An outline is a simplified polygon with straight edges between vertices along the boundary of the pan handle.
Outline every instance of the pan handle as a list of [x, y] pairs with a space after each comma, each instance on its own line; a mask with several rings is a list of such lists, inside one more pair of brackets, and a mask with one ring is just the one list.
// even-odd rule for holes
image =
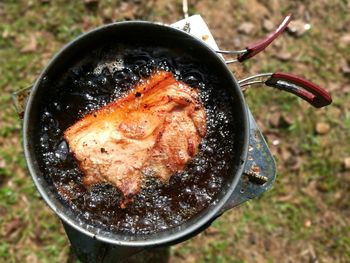
[[[294, 94], [299, 97], [310, 103], [313, 107], [320, 108], [329, 105], [332, 101], [330, 94], [324, 89], [314, 83], [303, 78], [292, 74], [279, 72], [273, 73], [265, 73], [256, 75], [239, 81], [240, 86], [243, 87], [249, 85], [264, 83], [268, 86]], [[259, 79], [261, 80], [254, 80]]]
[[244, 49], [242, 50], [236, 50], [230, 51], [220, 50], [216, 51], [217, 53], [224, 54], [238, 54], [237, 59], [231, 60], [226, 61], [226, 65], [227, 64], [238, 62], [242, 62], [256, 55], [262, 51], [267, 47], [285, 30], [292, 19], [292, 14], [288, 14], [276, 29], [266, 37], [250, 45]]

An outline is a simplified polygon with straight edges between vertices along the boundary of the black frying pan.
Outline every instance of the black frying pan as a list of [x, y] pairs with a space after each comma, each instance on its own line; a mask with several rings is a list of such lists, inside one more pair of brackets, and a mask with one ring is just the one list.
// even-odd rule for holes
[[[27, 104], [24, 117], [24, 150], [29, 170], [35, 184], [45, 201], [63, 221], [83, 233], [99, 240], [118, 245], [129, 246], [151, 246], [171, 243], [184, 238], [200, 230], [214, 220], [234, 190], [242, 175], [247, 153], [249, 130], [246, 106], [239, 83], [227, 67], [221, 57], [204, 43], [187, 33], [170, 27], [147, 22], [122, 22], [101, 27], [80, 36], [67, 45], [51, 60], [34, 85]], [[226, 96], [231, 99], [235, 123], [232, 127], [235, 136], [233, 144], [233, 154], [230, 175], [215, 201], [191, 219], [179, 226], [145, 236], [134, 236], [119, 234], [80, 220], [74, 214], [67, 204], [58, 199], [56, 189], [43, 173], [41, 168], [42, 162], [36, 152], [38, 137], [38, 126], [41, 109], [50, 96], [58, 96], [54, 91], [55, 83], [59, 82], [61, 74], [69, 67], [73, 61], [79, 60], [80, 54], [86, 54], [112, 40], [116, 42], [126, 44], [136, 42], [151, 46], [153, 44], [165, 46], [170, 49], [175, 48], [203, 63], [212, 76], [219, 80], [221, 87], [226, 90]], [[323, 106], [331, 102], [329, 95], [313, 84], [289, 75], [278, 73], [270, 76], [266, 84], [292, 92], [311, 102], [316, 101], [315, 106]], [[66, 114], [70, 114], [69, 109]]]

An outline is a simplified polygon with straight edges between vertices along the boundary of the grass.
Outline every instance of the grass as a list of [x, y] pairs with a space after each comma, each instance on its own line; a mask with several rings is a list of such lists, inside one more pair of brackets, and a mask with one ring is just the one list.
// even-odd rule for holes
[[[349, 46], [338, 42], [341, 36], [348, 33], [345, 28], [350, 22], [347, 4], [343, 1], [322, 2], [299, 1], [287, 3], [266, 0], [264, 5], [255, 1], [242, 1], [230, 2], [219, 0], [217, 6], [224, 5], [232, 8], [219, 10], [222, 22], [218, 24], [212, 4], [204, 1], [190, 2], [190, 12], [204, 15], [213, 32], [220, 40], [220, 46], [232, 49], [232, 37], [239, 36], [243, 46], [254, 41], [262, 36], [261, 22], [267, 18], [275, 23], [280, 20], [281, 13], [293, 12], [297, 19], [303, 19], [302, 6], [309, 12], [312, 29], [298, 39], [285, 34], [265, 52], [241, 65], [235, 65], [233, 69], [239, 78], [261, 72], [284, 71], [302, 75], [331, 89], [334, 101], [331, 107], [317, 111], [291, 95], [262, 87], [250, 88], [245, 94], [248, 104], [267, 138], [278, 165], [278, 178], [273, 188], [262, 196], [226, 213], [214, 222], [212, 227], [198, 236], [171, 248], [172, 262], [306, 262], [316, 257], [319, 262], [350, 262], [349, 218], [350, 174], [343, 166], [343, 159], [350, 156], [350, 92], [343, 88], [350, 80], [343, 73], [340, 65], [350, 52]], [[0, 4], [0, 191], [0, 257], [2, 262], [67, 262], [72, 259], [68, 242], [59, 221], [40, 198], [26, 170], [21, 145], [21, 124], [11, 103], [11, 93], [32, 84], [49, 59], [66, 43], [83, 32], [107, 22], [128, 19], [150, 19], [158, 21], [171, 22], [181, 18], [181, 5], [178, 0], [173, 3], [160, 0], [144, 3], [100, 1], [97, 7], [89, 8], [81, 1], [6, 1]], [[240, 36], [235, 29], [246, 19], [257, 25], [256, 35]], [[319, 135], [315, 130], [317, 122], [327, 122], [332, 129], [324, 135]], [[275, 126], [272, 122], [275, 113], [289, 118], [289, 124]], [[281, 61], [273, 55], [283, 51], [293, 54], [289, 61]], [[33, 35], [35, 39], [35, 47], [27, 53], [22, 50], [29, 44]], [[278, 145], [271, 144], [274, 139], [280, 141]]]

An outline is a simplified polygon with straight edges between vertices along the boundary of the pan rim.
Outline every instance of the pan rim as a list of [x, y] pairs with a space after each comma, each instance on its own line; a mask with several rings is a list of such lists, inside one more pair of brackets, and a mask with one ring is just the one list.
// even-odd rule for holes
[[[117, 22], [101, 26], [82, 34], [68, 43], [60, 50], [56, 53], [46, 66], [34, 84], [26, 105], [23, 123], [23, 143], [24, 153], [28, 169], [34, 183], [45, 203], [57, 214], [62, 221], [82, 233], [90, 237], [100, 241], [120, 246], [139, 247], [151, 246], [171, 243], [183, 238], [195, 232], [209, 222], [218, 215], [225, 204], [235, 189], [238, 182], [243, 172], [245, 162], [248, 150], [249, 125], [247, 109], [243, 94], [239, 87], [238, 83], [234, 76], [225, 65], [225, 72], [231, 79], [231, 81], [237, 90], [238, 99], [241, 103], [244, 116], [242, 116], [244, 128], [243, 129], [245, 134], [242, 148], [243, 150], [240, 155], [241, 163], [237, 170], [233, 180], [230, 180], [230, 184], [224, 196], [214, 205], [210, 205], [212, 209], [195, 223], [193, 223], [188, 227], [170, 235], [148, 239], [144, 236], [140, 236], [140, 240], [120, 240], [113, 238], [114, 233], [110, 233], [110, 238], [106, 235], [90, 230], [76, 222], [76, 219], [59, 210], [52, 200], [53, 197], [48, 194], [38, 175], [38, 169], [35, 165], [35, 155], [30, 143], [28, 136], [30, 127], [29, 118], [30, 120], [30, 111], [35, 100], [40, 84], [46, 73], [64, 53], [68, 49], [74, 44], [76, 44], [88, 37], [100, 31], [115, 27], [135, 25], [143, 26], [164, 27], [168, 30], [180, 33], [201, 45], [205, 49], [223, 63], [223, 59], [218, 56], [212, 48], [205, 44], [205, 42], [195, 37], [188, 33], [176, 28], [147, 21], [125, 21], [123, 22]], [[171, 230], [171, 227], [164, 232]], [[93, 228], [101, 229], [94, 226]]]

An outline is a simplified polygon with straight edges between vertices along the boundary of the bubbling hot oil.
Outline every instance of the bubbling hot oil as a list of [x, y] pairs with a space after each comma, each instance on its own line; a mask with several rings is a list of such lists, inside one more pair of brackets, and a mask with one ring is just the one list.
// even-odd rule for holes
[[[80, 220], [116, 233], [145, 235], [177, 226], [187, 221], [215, 201], [234, 169], [230, 165], [233, 161], [233, 142], [234, 136], [232, 126], [234, 122], [232, 102], [224, 88], [219, 85], [219, 80], [211, 76], [203, 63], [176, 51], [160, 47], [156, 48], [124, 47], [120, 45], [107, 51], [101, 49], [85, 57], [65, 72], [62, 79], [54, 86], [55, 93], [50, 95], [42, 105], [40, 113], [40, 136], [37, 143], [36, 151], [41, 161], [40, 167], [45, 176], [54, 186], [61, 201], [71, 208]], [[165, 185], [153, 178], [147, 178], [143, 184], [142, 190], [124, 210], [119, 205], [122, 196], [118, 189], [107, 183], [96, 185], [88, 189], [82, 184], [82, 174], [63, 137], [64, 130], [88, 113], [125, 95], [138, 81], [151, 75], [156, 70], [164, 70], [172, 72], [176, 78], [198, 89], [207, 114], [207, 134], [200, 144], [199, 152], [187, 166], [185, 170], [177, 173], [171, 177], [169, 183]]]

